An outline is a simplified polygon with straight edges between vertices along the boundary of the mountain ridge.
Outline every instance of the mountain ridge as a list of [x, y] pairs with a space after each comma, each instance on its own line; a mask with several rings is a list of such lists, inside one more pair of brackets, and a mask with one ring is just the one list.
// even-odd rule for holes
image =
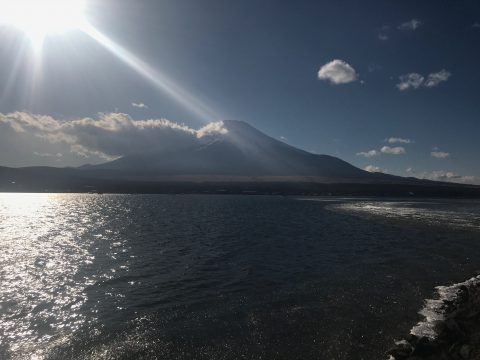
[[190, 141], [156, 148], [146, 152], [127, 154], [120, 158], [102, 164], [63, 168], [43, 167], [12, 168], [0, 167], [0, 191], [63, 191], [86, 192], [217, 192], [221, 190], [231, 193], [241, 193], [246, 190], [261, 193], [299, 193], [388, 195], [435, 194], [449, 194], [457, 191], [480, 196], [480, 187], [472, 185], [445, 183], [379, 173], [370, 173], [334, 156], [313, 154], [266, 135], [246, 122], [233, 120], [224, 120], [222, 130], [195, 137]]
[[294, 176], [315, 176], [365, 178], [372, 175], [334, 156], [313, 154], [275, 139], [261, 132], [246, 122], [226, 119], [223, 123], [228, 133], [222, 134], [208, 135], [204, 138], [199, 139], [198, 143], [188, 146], [181, 145], [177, 148], [164, 149], [150, 153], [132, 154], [126, 155], [119, 159], [103, 164], [91, 166], [91, 169], [112, 169], [132, 170], [152, 173], [156, 172], [162, 175], [203, 175]]

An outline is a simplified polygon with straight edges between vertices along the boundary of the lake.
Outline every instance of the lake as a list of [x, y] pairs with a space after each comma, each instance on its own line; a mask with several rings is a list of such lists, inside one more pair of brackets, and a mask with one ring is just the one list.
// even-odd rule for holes
[[426, 299], [434, 296], [434, 286], [461, 282], [474, 275], [480, 267], [480, 201], [468, 200], [283, 197], [278, 196], [17, 194], [0, 194], [0, 359], [376, 359], [386, 359], [385, 352], [421, 320], [418, 314]]

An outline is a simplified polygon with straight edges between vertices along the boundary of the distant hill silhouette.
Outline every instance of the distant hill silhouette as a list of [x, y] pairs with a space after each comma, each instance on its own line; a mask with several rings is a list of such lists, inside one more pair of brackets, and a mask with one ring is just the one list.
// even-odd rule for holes
[[151, 152], [128, 154], [116, 160], [98, 165], [90, 165], [74, 168], [31, 167], [27, 168], [0, 168], [0, 191], [35, 191], [168, 192], [287, 193], [302, 193], [378, 195], [448, 195], [477, 196], [480, 188], [475, 186], [435, 182], [364, 171], [336, 157], [313, 154], [294, 147], [266, 135], [245, 122], [228, 120], [224, 122], [225, 134], [208, 135], [191, 142], [184, 142]]

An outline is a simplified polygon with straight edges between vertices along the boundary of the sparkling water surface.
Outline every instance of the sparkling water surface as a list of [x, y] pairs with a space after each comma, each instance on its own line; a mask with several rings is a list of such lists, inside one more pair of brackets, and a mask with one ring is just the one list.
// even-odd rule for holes
[[272, 197], [264, 196], [15, 194], [0, 194], [0, 359], [385, 359], [384, 352], [416, 323], [425, 298], [432, 297], [434, 286], [463, 281], [480, 269], [480, 202], [471, 200], [430, 200]]

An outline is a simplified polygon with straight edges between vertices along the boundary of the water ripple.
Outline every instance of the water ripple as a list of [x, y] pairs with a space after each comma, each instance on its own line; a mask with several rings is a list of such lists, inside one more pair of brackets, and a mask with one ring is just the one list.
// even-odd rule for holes
[[[106, 231], [102, 234], [102, 227], [106, 220], [97, 199], [87, 195], [69, 196], [41, 194], [0, 194], [0, 281], [2, 285], [0, 296], [0, 331], [1, 347], [6, 348], [19, 359], [24, 358], [28, 353], [30, 357], [42, 358], [47, 346], [59, 341], [92, 320], [79, 310], [87, 300], [85, 288], [94, 284], [102, 278], [109, 278], [111, 274], [79, 272], [91, 265], [95, 259], [91, 246], [113, 235]], [[118, 241], [111, 244], [109, 256], [114, 257], [121, 249], [122, 243]]]

